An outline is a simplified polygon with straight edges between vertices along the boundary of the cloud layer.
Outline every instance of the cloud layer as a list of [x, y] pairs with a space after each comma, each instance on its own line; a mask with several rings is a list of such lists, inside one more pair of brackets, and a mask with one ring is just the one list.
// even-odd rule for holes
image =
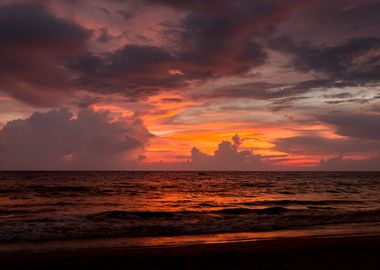
[[[379, 154], [380, 58], [379, 2], [375, 0], [289, 1], [236, 0], [174, 1], [170, 0], [76, 1], [4, 0], [0, 4], [0, 159], [4, 168], [94, 168], [101, 165], [105, 168], [147, 168], [163, 159], [164, 165], [170, 160], [189, 169], [222, 169], [241, 170], [301, 168], [351, 168], [353, 163], [366, 167], [365, 162], [375, 162]], [[240, 133], [246, 141], [230, 140], [231, 134]], [[147, 158], [132, 162], [140, 153]], [[90, 125], [95, 126], [97, 137], [90, 132]], [[65, 143], [54, 148], [57, 139]], [[147, 143], [150, 133], [156, 135]], [[184, 158], [190, 159], [182, 165]]]
[[106, 169], [131, 169], [131, 161], [137, 157], [138, 150], [142, 150], [151, 135], [147, 131], [139, 120], [111, 119], [108, 111], [96, 112], [88, 109], [79, 111], [76, 116], [66, 109], [41, 113], [37, 112], [28, 118], [16, 120], [7, 123], [0, 131], [0, 169], [5, 170], [43, 170], [78, 169], [82, 170], [91, 169], [99, 170]]

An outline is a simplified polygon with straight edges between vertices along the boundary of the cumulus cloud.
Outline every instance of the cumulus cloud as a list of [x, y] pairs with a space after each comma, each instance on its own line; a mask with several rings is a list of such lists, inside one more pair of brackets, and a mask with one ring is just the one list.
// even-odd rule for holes
[[135, 159], [144, 146], [151, 135], [138, 119], [112, 119], [108, 111], [93, 111], [89, 109], [80, 110], [75, 117], [68, 109], [48, 111], [44, 113], [36, 112], [28, 118], [11, 121], [5, 124], [0, 130], [0, 170], [29, 170], [94, 169], [98, 170], [105, 169], [133, 169], [131, 160]]
[[[212, 155], [202, 152], [198, 147], [193, 147], [190, 154], [188, 162], [176, 163], [162, 163], [144, 164], [141, 168], [160, 170], [184, 170], [207, 171], [254, 171], [271, 170], [275, 171], [294, 170], [315, 170], [338, 171], [378, 171], [380, 162], [379, 143], [373, 142], [364, 142], [354, 139], [332, 139], [315, 136], [301, 136], [279, 139], [273, 142], [276, 150], [285, 152], [292, 155], [325, 156], [332, 156], [337, 155], [335, 157], [321, 160], [319, 164], [307, 167], [278, 164], [276, 161], [289, 161], [287, 155], [263, 156], [257, 155], [253, 151], [245, 149], [239, 149], [242, 140], [238, 135], [234, 135], [230, 141], [224, 141], [218, 144], [217, 148]], [[354, 159], [348, 156], [356, 153], [364, 153], [370, 157], [358, 159]], [[283, 159], [269, 160], [273, 157], [279, 158], [283, 157]]]
[[240, 136], [236, 135], [232, 137], [232, 142], [228, 141], [224, 141], [220, 143], [214, 153], [215, 154], [209, 155], [204, 153], [194, 146], [191, 151], [191, 159], [189, 165], [189, 169], [194, 170], [233, 170], [263, 170], [271, 168], [270, 164], [264, 162], [261, 156], [255, 154], [249, 150], [239, 150], [239, 146], [241, 142]]

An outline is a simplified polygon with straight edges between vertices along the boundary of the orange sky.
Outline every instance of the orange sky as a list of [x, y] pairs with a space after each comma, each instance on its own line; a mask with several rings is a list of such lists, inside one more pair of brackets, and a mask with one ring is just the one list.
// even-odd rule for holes
[[[90, 0], [78, 1], [30, 1], [17, 0], [0, 2], [0, 142], [0, 167], [15, 168], [21, 166], [35, 168], [50, 160], [52, 168], [82, 169], [86, 166], [104, 166], [108, 169], [197, 169], [207, 161], [217, 169], [223, 169], [223, 163], [241, 169], [318, 169], [373, 168], [380, 159], [380, 99], [379, 60], [380, 44], [379, 19], [374, 14], [378, 7], [373, 1], [318, 1], [307, 3], [303, 1], [194, 1], [120, 1]], [[24, 156], [15, 154], [21, 146], [27, 150], [30, 158], [19, 162]], [[58, 150], [50, 146], [64, 140]]]

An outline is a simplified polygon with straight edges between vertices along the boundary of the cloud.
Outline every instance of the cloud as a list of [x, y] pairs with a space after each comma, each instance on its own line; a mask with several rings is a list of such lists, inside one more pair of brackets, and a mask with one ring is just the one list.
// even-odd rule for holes
[[271, 167], [269, 163], [264, 163], [262, 157], [258, 155], [255, 155], [252, 151], [248, 150], [239, 150], [239, 145], [241, 144], [241, 140], [239, 136], [235, 135], [232, 139], [233, 142], [228, 141], [224, 141], [219, 144], [213, 155], [209, 155], [204, 153], [194, 146], [191, 151], [191, 160], [189, 164], [189, 169], [194, 170], [220, 170], [224, 171], [233, 170], [263, 170], [267, 169]]
[[[243, 75], [251, 69], [265, 63], [267, 59], [267, 54], [263, 46], [257, 41], [252, 38], [259, 30], [259, 26], [265, 28], [273, 23], [268, 19], [264, 24], [261, 20], [262, 16], [274, 17], [280, 12], [279, 7], [271, 7], [266, 8], [259, 5], [250, 5], [245, 2], [244, 6], [234, 7], [233, 11], [236, 16], [226, 11], [215, 15], [199, 12], [196, 8], [174, 25], [167, 25], [166, 37], [170, 37], [170, 44], [166, 46], [128, 44], [103, 56], [90, 52], [85, 53], [71, 61], [69, 66], [79, 74], [82, 85], [94, 91], [98, 91], [119, 93], [133, 97], [146, 88], [158, 90], [163, 89], [168, 90], [188, 87], [190, 82], [195, 80], [201, 82], [226, 76]], [[261, 18], [257, 18], [251, 14], [256, 14]], [[179, 72], [169, 72], [175, 69]]]
[[[253, 151], [245, 149], [240, 149], [242, 140], [238, 135], [234, 135], [230, 141], [224, 141], [218, 144], [217, 148], [213, 154], [207, 154], [203, 152], [197, 147], [193, 147], [189, 156], [181, 158], [188, 158], [189, 162], [171, 163], [145, 163], [139, 168], [161, 170], [184, 170], [207, 171], [255, 171], [270, 170], [275, 171], [298, 170], [355, 171], [363, 171], [380, 170], [379, 166], [380, 156], [379, 148], [380, 144], [376, 142], [357, 140], [359, 139], [333, 139], [315, 136], [299, 136], [280, 139], [272, 142], [275, 146], [275, 150], [287, 153], [282, 155], [264, 156], [257, 155]], [[321, 156], [337, 156], [332, 158], [321, 160], [320, 163], [312, 166], [305, 167], [293, 165], [279, 164], [277, 162], [293, 160], [288, 158], [288, 154], [293, 155], [303, 155], [312, 157], [316, 155]], [[347, 157], [348, 155], [355, 156], [355, 154], [363, 154], [368, 158], [355, 159]]]
[[[210, 79], [244, 75], [253, 68], [260, 66], [268, 61], [266, 41], [280, 24], [306, 6], [302, 1], [236, 1], [144, 1], [148, 5], [158, 5], [180, 9], [186, 14], [173, 24], [166, 24], [162, 34], [169, 39], [161, 44], [125, 44], [116, 49], [106, 47], [106, 52], [99, 52], [88, 43], [91, 32], [78, 25], [57, 17], [41, 5], [14, 4], [0, 7], [1, 32], [2, 36], [1, 41], [8, 49], [12, 44], [13, 52], [1, 54], [3, 70], [11, 70], [2, 77], [3, 88], [17, 98], [37, 106], [51, 106], [58, 102], [60, 97], [78, 88], [102, 94], [121, 94], [135, 101], [158, 93], [163, 90], [181, 89], [189, 86], [192, 80], [203, 82]], [[333, 47], [316, 47], [305, 43], [297, 44], [288, 39], [272, 39], [271, 48], [289, 53], [294, 55], [293, 65], [300, 70], [312, 70], [334, 74], [326, 80], [317, 79], [303, 82], [296, 85], [279, 84], [281, 91], [271, 91], [277, 86], [272, 84], [269, 95], [291, 96], [318, 87], [337, 86], [337, 73], [341, 78], [349, 65], [361, 66], [360, 70], [354, 68], [346, 77], [363, 77], [375, 79], [378, 73], [375, 55], [366, 59], [363, 55], [378, 47], [379, 41], [374, 37], [352, 39], [346, 43]], [[231, 97], [240, 96], [261, 96], [253, 90], [256, 85], [242, 84], [232, 95], [222, 88], [216, 96], [227, 95]], [[96, 39], [98, 43], [107, 43], [112, 38], [110, 28], [102, 25], [96, 28], [99, 33]], [[111, 7], [101, 2], [94, 8], [105, 11], [110, 16]], [[356, 61], [360, 55], [362, 63]], [[179, 70], [174, 74], [168, 71]]]
[[89, 169], [128, 169], [133, 159], [144, 146], [151, 135], [138, 119], [112, 119], [108, 111], [102, 111], [96, 112], [88, 109], [80, 110], [76, 117], [66, 109], [49, 111], [44, 113], [36, 112], [28, 118], [11, 121], [5, 124], [0, 131], [0, 169], [5, 170], [45, 170], [78, 169], [82, 170]]
[[206, 98], [249, 98], [261, 100], [266, 100], [277, 99], [291, 96], [295, 96], [307, 92], [313, 86], [309, 86], [301, 87], [307, 83], [303, 82], [299, 84], [294, 86], [285, 84], [276, 84], [264, 81], [256, 81], [258, 82], [253, 82], [227, 86], [220, 88], [216, 89], [213, 93], [206, 95], [199, 95], [194, 97], [197, 98], [201, 97]]
[[71, 50], [80, 50], [89, 36], [89, 32], [80, 26], [58, 18], [48, 12], [43, 6], [35, 5], [27, 5], [19, 4], [17, 5], [8, 5], [0, 7], [0, 41], [0, 45], [3, 50], [12, 51], [20, 48], [25, 49], [29, 49], [39, 51], [49, 51], [60, 52], [64, 54], [71, 54]]
[[348, 98], [352, 98], [355, 96], [351, 93], [345, 92], [337, 94], [324, 94], [323, 97], [326, 98], [343, 99]]
[[274, 39], [269, 43], [273, 49], [284, 52], [293, 56], [291, 66], [300, 71], [307, 72], [316, 72], [325, 75], [330, 81], [334, 83], [341, 80], [348, 82], [359, 84], [364, 84], [379, 81], [380, 63], [380, 57], [378, 53], [380, 46], [380, 37], [370, 37], [352, 38], [334, 46], [330, 45], [324, 46], [311, 44], [306, 42], [298, 43], [293, 41], [287, 37]]
[[[175, 23], [161, 23], [166, 26], [162, 32], [166, 40], [160, 44], [139, 44], [127, 43], [116, 49], [101, 53], [88, 49], [80, 55], [69, 59], [65, 66], [79, 77], [77, 81], [80, 87], [89, 91], [104, 94], [121, 94], [135, 101], [157, 94], [163, 91], [182, 90], [192, 85], [194, 81], [201, 83], [213, 79], [236, 75], [243, 75], [251, 69], [265, 63], [267, 59], [267, 54], [264, 47], [253, 37], [263, 29], [269, 28], [276, 22], [287, 16], [285, 11], [290, 8], [286, 5], [255, 3], [243, 1], [236, 6], [227, 1], [220, 4], [216, 1], [197, 2], [145, 1], [150, 4], [161, 5], [165, 7], [185, 9], [185, 16], [180, 16]], [[98, 41], [104, 42], [109, 40], [109, 30], [104, 27], [100, 30], [104, 33], [98, 37]], [[221, 9], [216, 13], [210, 11], [214, 5], [228, 7], [227, 9]], [[178, 72], [170, 72], [174, 70]]]
[[[307, 136], [285, 138], [276, 141], [277, 149], [294, 154], [308, 153], [311, 161], [313, 154], [337, 155], [370, 151], [378, 145], [378, 109], [380, 57], [379, 3], [371, 0], [361, 1], [307, 1], [211, 0], [179, 1], [169, 0], [121, 1], [41, 1], [7, 0], [0, 3], [0, 92], [36, 107], [56, 107], [73, 106], [82, 109], [97, 105], [101, 107], [120, 108], [145, 118], [153, 130], [175, 137], [178, 133], [195, 132], [208, 125], [217, 132], [227, 132], [256, 128], [268, 130], [268, 138], [277, 137], [276, 131], [311, 130], [311, 125], [329, 126], [344, 138], [336, 139]], [[215, 153], [209, 155], [195, 149], [193, 159], [186, 165], [189, 169], [203, 166], [195, 160], [203, 160], [216, 169], [220, 168], [218, 161], [226, 167], [248, 169], [268, 166], [265, 159], [248, 150], [244, 150], [239, 137], [230, 142], [223, 142]], [[7, 112], [6, 106], [1, 121], [6, 128], [8, 119], [22, 118], [19, 111]], [[65, 166], [80, 164], [78, 156], [64, 151]], [[24, 105], [22, 116], [36, 110]], [[146, 135], [131, 137], [144, 144]], [[326, 111], [332, 107], [350, 112]], [[57, 157], [54, 164], [46, 163], [53, 167], [60, 164]], [[181, 153], [169, 153], [180, 160]], [[153, 159], [146, 153], [148, 157], [140, 163]], [[128, 125], [137, 129], [132, 120]], [[72, 123], [76, 121], [75, 117], [66, 121]], [[135, 150], [124, 150], [128, 155]]]
[[275, 149], [279, 151], [291, 154], [300, 155], [340, 155], [350, 153], [368, 153], [380, 148], [380, 142], [376, 142], [363, 140], [359, 139], [343, 138], [327, 138], [319, 136], [296, 136], [294, 137], [281, 138], [271, 142], [275, 144]]
[[366, 4], [365, 2], [361, 4], [359, 0], [359, 2], [347, 9], [342, 9], [341, 13], [337, 16], [335, 18], [336, 23], [342, 26], [342, 30], [346, 31], [350, 34], [355, 33], [363, 35], [380, 34], [379, 30], [376, 26], [380, 23], [380, 19], [378, 15], [380, 11], [380, 4], [376, 1], [368, 1]]
[[183, 87], [187, 85], [185, 80], [181, 74], [170, 74], [169, 70], [174, 69], [178, 66], [177, 59], [166, 50], [156, 46], [134, 45], [127, 45], [122, 48], [110, 53], [103, 57], [88, 52], [70, 60], [68, 66], [80, 76], [78, 81], [80, 85], [89, 91], [101, 93], [118, 93], [130, 98], [131, 100], [135, 100], [157, 94], [161, 88], [174, 88]]
[[179, 98], [163, 98], [160, 100], [164, 103], [179, 103], [183, 102], [183, 99]]
[[[70, 9], [54, 2], [31, 1], [35, 4], [10, 4], [0, 6], [0, 88], [18, 99], [36, 106], [54, 106], [73, 92], [84, 89], [101, 95], [122, 94], [134, 102], [164, 91], [180, 91], [207, 81], [234, 76], [247, 76], [247, 72], [268, 63], [270, 51], [276, 50], [293, 56], [291, 64], [297, 71], [322, 73], [324, 76], [292, 84], [284, 82], [276, 83], [267, 80], [238, 84], [231, 87], [217, 89], [210, 97], [246, 97], [266, 99], [296, 96], [318, 88], [356, 86], [378, 81], [380, 38], [375, 36], [359, 37], [354, 36], [334, 44], [327, 42], [301, 42], [292, 34], [298, 31], [288, 32], [284, 26], [290, 21], [305, 21], [304, 29], [313, 26], [320, 18], [311, 17], [307, 21], [303, 16], [314, 10], [328, 11], [334, 25], [342, 27], [349, 21], [353, 27], [364, 27], [377, 21], [374, 10], [378, 10], [379, 4], [357, 3], [348, 6], [344, 3], [344, 9], [340, 9], [341, 1], [310, 3], [303, 1], [250, 1], [246, 0], [232, 1], [173, 1], [169, 0], [147, 1], [98, 1], [95, 6], [89, 2], [71, 1], [71, 5], [80, 11], [72, 15]], [[134, 20], [139, 12], [144, 12], [152, 5], [159, 5], [160, 13], [174, 8], [177, 16], [157, 21], [159, 31], [146, 42], [131, 41], [122, 37], [126, 32], [135, 30], [119, 25], [122, 16]], [[87, 7], [97, 9], [95, 14], [80, 13]], [[99, 13], [111, 21], [110, 25], [100, 20]], [[82, 24], [70, 22], [75, 17]], [[91, 31], [83, 26], [94, 27]], [[179, 71], [174, 73], [169, 70]]]
[[181, 9], [194, 10], [206, 12], [214, 12], [221, 11], [221, 9], [225, 7], [228, 2], [229, 1], [213, 0], [195, 0], [191, 1], [183, 0], [145, 0], [146, 3], [157, 5], [162, 5], [169, 6], [175, 8]]
[[335, 128], [337, 134], [344, 136], [361, 139], [367, 140], [371, 140], [380, 141], [380, 115], [375, 113], [361, 113], [339, 112], [334, 112], [336, 113], [323, 114], [316, 117], [322, 122], [331, 125]]
[[[181, 63], [180, 69], [191, 78], [198, 79], [205, 79], [236, 75], [242, 75], [250, 70], [251, 68], [259, 66], [265, 63], [267, 59], [267, 54], [264, 48], [259, 42], [254, 40], [252, 37], [257, 30], [256, 26], [260, 21], [252, 21], [250, 27], [244, 29], [246, 21], [242, 18], [224, 15], [218, 16], [209, 16], [201, 14], [191, 14], [184, 19], [177, 37], [178, 46], [181, 48], [178, 53]], [[247, 20], [247, 15], [239, 14]]]
[[[193, 94], [193, 98], [197, 99], [232, 98], [247, 98], [259, 100], [272, 101], [276, 104], [281, 103], [281, 99], [285, 99], [287, 104], [289, 100], [306, 99], [307, 97], [302, 95], [311, 93], [314, 91], [327, 91], [331, 88], [343, 88], [361, 86], [358, 83], [345, 81], [336, 81], [328, 79], [314, 79], [297, 82], [298, 83], [274, 83], [263, 80], [259, 81], [229, 85], [214, 89], [211, 93]], [[343, 102], [367, 102], [374, 99], [352, 99]], [[325, 98], [333, 98], [333, 96], [327, 94], [322, 96]], [[337, 98], [345, 98], [342, 96], [334, 96]]]
[[13, 5], [0, 6], [0, 88], [14, 97], [27, 103], [38, 106], [51, 106], [57, 103], [72, 87], [72, 81], [71, 74], [62, 64], [63, 59], [72, 57], [83, 50], [86, 42], [92, 33], [78, 25], [60, 19], [51, 14], [44, 8], [38, 5], [31, 5], [17, 4]]
[[[296, 4], [284, 4], [241, 1], [237, 4], [233, 4], [229, 1], [220, 2], [216, 1], [177, 2], [171, 1], [145, 1], [151, 4], [157, 4], [173, 8], [185, 9], [186, 13], [174, 23], [166, 23], [164, 32], [167, 44], [160, 45], [144, 44], [127, 44], [118, 49], [102, 55], [89, 51], [74, 59], [69, 63], [69, 67], [77, 72], [81, 86], [90, 91], [95, 91], [101, 93], [119, 93], [129, 97], [133, 100], [156, 94], [163, 90], [174, 90], [183, 89], [191, 85], [195, 81], [202, 83], [209, 80], [231, 76], [243, 76], [253, 68], [263, 65], [267, 60], [267, 53], [260, 41], [261, 32], [287, 17]], [[210, 12], [214, 5], [222, 7], [218, 12]], [[179, 72], [169, 72], [175, 69]]]
[[316, 168], [317, 170], [336, 171], [380, 171], [380, 166], [379, 168], [380, 160], [380, 155], [370, 158], [357, 160], [346, 158], [342, 156], [338, 156], [330, 159], [325, 160], [321, 160], [320, 164]]

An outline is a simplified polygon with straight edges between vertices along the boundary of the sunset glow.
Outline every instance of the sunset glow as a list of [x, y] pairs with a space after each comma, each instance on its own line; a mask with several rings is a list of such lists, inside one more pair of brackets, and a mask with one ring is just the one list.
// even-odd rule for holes
[[[230, 170], [373, 170], [380, 161], [380, 98], [379, 67], [380, 37], [378, 16], [373, 13], [379, 6], [376, 1], [220, 1], [102, 1], [6, 1], [0, 1], [0, 150], [0, 169], [53, 169], [184, 170], [224, 169], [223, 161], [233, 165], [239, 155], [245, 156], [241, 164]], [[199, 168], [193, 155], [214, 159], [219, 151], [225, 151], [219, 166]], [[38, 144], [53, 145], [64, 139], [66, 144], [56, 149]], [[21, 158], [19, 145], [24, 145], [28, 158]]]

